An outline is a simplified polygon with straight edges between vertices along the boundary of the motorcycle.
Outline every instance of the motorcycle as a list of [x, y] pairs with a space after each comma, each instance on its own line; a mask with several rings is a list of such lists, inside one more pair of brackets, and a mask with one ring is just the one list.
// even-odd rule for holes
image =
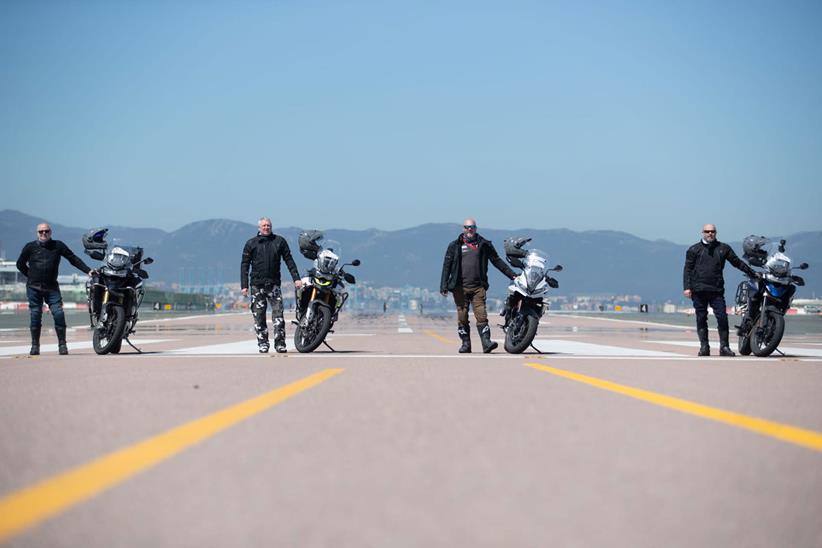
[[95, 260], [103, 261], [96, 274], [87, 281], [86, 286], [90, 323], [93, 333], [93, 348], [97, 354], [119, 353], [124, 339], [134, 350], [141, 351], [129, 341], [129, 335], [133, 334], [138, 318], [138, 311], [144, 296], [143, 281], [150, 276], [141, 266], [153, 264], [153, 258], [143, 258], [143, 248], [113, 242], [111, 249], [105, 239], [108, 229], [91, 229], [82, 238], [85, 253]]
[[333, 325], [338, 319], [339, 313], [348, 298], [348, 293], [345, 289], [345, 283], [353, 284], [357, 281], [352, 274], [344, 271], [345, 266], [358, 266], [362, 263], [358, 259], [338, 267], [341, 254], [341, 248], [338, 242], [331, 240], [323, 241], [323, 232], [314, 230], [302, 232], [299, 237], [300, 252], [307, 258], [314, 261], [313, 267], [308, 271], [308, 275], [302, 279], [302, 285], [296, 292], [296, 319], [291, 322], [296, 325], [294, 336], [294, 343], [297, 350], [302, 353], [313, 352], [320, 344], [325, 344], [333, 353], [334, 349], [324, 340], [328, 333], [333, 333]]
[[[735, 301], [737, 314], [743, 314], [742, 324], [737, 327], [739, 353], [745, 355], [768, 356], [776, 350], [782, 339], [785, 327], [784, 315], [790, 307], [797, 286], [805, 286], [804, 278], [791, 274], [791, 260], [785, 253], [786, 240], [780, 240], [778, 246], [766, 238], [752, 235], [743, 240], [743, 256], [751, 266], [759, 268], [757, 275], [741, 282], [737, 288]], [[808, 268], [808, 263], [801, 263], [797, 269], [803, 270]]]
[[549, 288], [556, 288], [560, 285], [557, 280], [549, 276], [548, 272], [559, 272], [564, 269], [560, 264], [548, 269], [548, 254], [538, 250], [529, 250], [522, 248], [532, 238], [514, 238], [504, 241], [504, 248], [507, 260], [512, 267], [523, 269], [508, 288], [509, 293], [501, 314], [505, 319], [505, 323], [501, 326], [505, 334], [504, 348], [507, 352], [516, 354], [521, 353], [532, 344], [537, 331], [540, 319], [549, 307], [545, 299]]

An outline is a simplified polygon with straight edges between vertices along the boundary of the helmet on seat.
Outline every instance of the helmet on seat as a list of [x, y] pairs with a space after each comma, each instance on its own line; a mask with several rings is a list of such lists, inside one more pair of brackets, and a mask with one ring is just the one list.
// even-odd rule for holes
[[762, 248], [771, 242], [769, 239], [763, 236], [750, 235], [743, 240], [743, 257], [753, 266], [759, 267], [764, 266], [767, 259], [767, 251]]
[[298, 238], [298, 242], [301, 254], [309, 260], [313, 260], [317, 258], [318, 253], [321, 248], [317, 241], [323, 238], [323, 232], [318, 230], [307, 230], [300, 233]]

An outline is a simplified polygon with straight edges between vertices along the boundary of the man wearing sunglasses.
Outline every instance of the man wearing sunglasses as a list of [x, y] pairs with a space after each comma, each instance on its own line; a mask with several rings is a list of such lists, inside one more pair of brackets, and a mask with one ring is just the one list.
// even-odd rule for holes
[[457, 308], [458, 320], [458, 333], [462, 343], [459, 353], [471, 353], [470, 329], [468, 312], [469, 306], [473, 308], [474, 314], [484, 353], [489, 353], [499, 345], [491, 339], [486, 308], [486, 293], [489, 286], [487, 276], [488, 265], [489, 261], [508, 278], [513, 279], [517, 276], [512, 269], [500, 258], [491, 241], [485, 239], [478, 234], [476, 220], [469, 218], [464, 221], [462, 234], [454, 241], [450, 243], [446, 251], [442, 269], [440, 291], [444, 297], [451, 290]]
[[30, 355], [40, 355], [39, 343], [42, 323], [42, 308], [44, 302], [48, 305], [53, 318], [55, 329], [58, 339], [58, 350], [61, 355], [69, 354], [66, 343], [66, 324], [61, 294], [57, 279], [60, 260], [63, 256], [74, 266], [85, 273], [92, 275], [95, 271], [89, 267], [61, 241], [52, 239], [52, 230], [49, 224], [43, 222], [37, 226], [37, 240], [27, 243], [21, 252], [16, 264], [17, 268], [27, 279], [26, 289], [30, 312], [30, 329], [32, 342]]
[[700, 343], [699, 356], [710, 356], [707, 318], [709, 305], [713, 310], [716, 318], [720, 342], [720, 356], [735, 356], [729, 345], [729, 328], [724, 295], [724, 284], [723, 271], [726, 260], [736, 268], [751, 276], [757, 275], [747, 264], [738, 257], [729, 245], [719, 242], [716, 237], [716, 225], [706, 223], [703, 227], [701, 241], [687, 249], [683, 278], [684, 296], [693, 299], [696, 318], [697, 331]]

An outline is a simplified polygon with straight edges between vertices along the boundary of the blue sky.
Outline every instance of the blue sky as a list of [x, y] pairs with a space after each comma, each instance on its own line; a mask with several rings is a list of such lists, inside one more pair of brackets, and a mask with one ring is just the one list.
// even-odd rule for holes
[[0, 2], [0, 209], [16, 209], [59, 223], [77, 226], [114, 224], [174, 229], [198, 219], [225, 218], [254, 222], [260, 215], [271, 215], [275, 226], [397, 229], [428, 222], [459, 222], [474, 215], [481, 226], [624, 230], [645, 238], [695, 242], [703, 222], [714, 222], [727, 241], [753, 232], [771, 235], [821, 229], [822, 180], [822, 2], [347, 2], [208, 2], [24, 1]]

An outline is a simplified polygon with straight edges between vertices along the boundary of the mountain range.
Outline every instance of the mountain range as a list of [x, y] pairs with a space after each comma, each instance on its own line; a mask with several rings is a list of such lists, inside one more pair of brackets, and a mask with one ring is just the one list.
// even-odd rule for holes
[[[687, 246], [664, 240], [649, 241], [623, 232], [602, 230], [590, 231], [526, 228], [507, 230], [480, 227], [479, 234], [492, 241], [502, 255], [502, 240], [514, 236], [532, 237], [531, 247], [546, 251], [552, 264], [561, 263], [565, 269], [559, 274], [560, 288], [554, 293], [568, 295], [640, 295], [648, 302], [681, 301], [682, 269]], [[142, 246], [156, 262], [148, 268], [152, 281], [167, 284], [211, 284], [239, 281], [239, 263], [244, 242], [256, 234], [256, 225], [231, 220], [213, 219], [191, 223], [171, 232], [158, 229], [110, 226], [109, 237]], [[326, 237], [340, 241], [344, 260], [361, 259], [360, 268], [349, 268], [361, 280], [379, 286], [399, 287], [412, 286], [438, 290], [444, 250], [461, 232], [461, 225], [437, 222], [394, 231], [325, 229]], [[817, 270], [822, 263], [822, 230], [788, 235], [787, 253], [796, 263], [807, 262], [812, 266], [802, 274], [808, 284], [798, 290], [797, 297], [808, 298], [822, 294], [822, 274]], [[4, 209], [0, 213], [0, 252], [13, 261], [25, 243], [35, 239], [35, 227], [42, 219], [17, 211]], [[91, 266], [92, 261], [82, 253], [81, 235], [89, 229], [51, 223], [55, 238], [65, 242]], [[273, 229], [288, 241], [299, 269], [304, 274], [311, 262], [301, 256], [297, 248], [298, 226]], [[502, 294], [506, 285], [505, 278], [490, 266], [489, 271], [492, 294]], [[726, 270], [726, 297], [730, 300], [741, 273], [729, 266]], [[61, 266], [61, 274], [72, 273], [73, 267], [64, 261]], [[728, 243], [741, 255], [741, 242]]]

